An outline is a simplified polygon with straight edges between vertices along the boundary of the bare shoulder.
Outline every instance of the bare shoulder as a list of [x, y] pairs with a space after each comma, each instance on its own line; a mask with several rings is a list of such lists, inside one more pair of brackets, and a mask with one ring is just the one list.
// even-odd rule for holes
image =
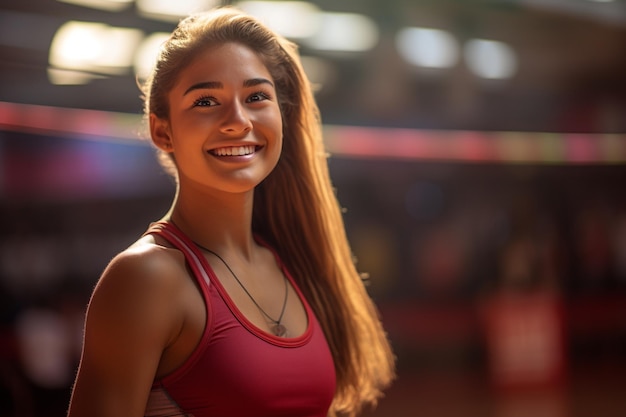
[[177, 316], [171, 314], [177, 311], [176, 295], [181, 291], [185, 282], [184, 262], [179, 251], [156, 244], [148, 237], [140, 240], [113, 258], [101, 276], [93, 292], [88, 311], [88, 316], [98, 316], [102, 320], [109, 321], [124, 320], [116, 323], [116, 327], [132, 327], [135, 321], [138, 326], [148, 325], [156, 319], [162, 319], [164, 315], [171, 318], [160, 322], [173, 324]]
[[102, 285], [118, 285], [127, 286], [148, 284], [152, 287], [158, 287], [176, 284], [176, 273], [180, 271], [182, 263], [182, 255], [179, 251], [157, 244], [148, 236], [141, 239], [114, 257], [110, 262], [101, 277], [96, 287], [96, 292]]
[[70, 416], [110, 416], [117, 415], [138, 416], [143, 415], [143, 410], [163, 353], [177, 338], [184, 323], [184, 294], [188, 289], [188, 281], [182, 254], [176, 250], [159, 245], [151, 236], [140, 240], [113, 258], [98, 281], [88, 305], [82, 358], [73, 393]]

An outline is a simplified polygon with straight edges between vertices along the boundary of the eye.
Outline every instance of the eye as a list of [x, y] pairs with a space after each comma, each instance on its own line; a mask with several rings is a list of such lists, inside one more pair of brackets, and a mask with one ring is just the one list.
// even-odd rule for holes
[[252, 94], [248, 97], [247, 102], [253, 103], [255, 102], [259, 102], [270, 99], [270, 95], [262, 91], [260, 91]]
[[210, 107], [218, 105], [218, 103], [214, 97], [208, 96], [203, 96], [194, 101], [193, 107]]

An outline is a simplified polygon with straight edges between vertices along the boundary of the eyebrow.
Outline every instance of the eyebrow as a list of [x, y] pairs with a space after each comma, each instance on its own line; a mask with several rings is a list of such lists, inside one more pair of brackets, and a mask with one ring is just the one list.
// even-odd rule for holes
[[[195, 84], [191, 86], [184, 92], [183, 96], [194, 90], [203, 89], [224, 89], [224, 84], [219, 81], [203, 81]], [[251, 79], [246, 79], [243, 83], [244, 88], [252, 87], [263, 84], [267, 84], [274, 88], [274, 84], [269, 80], [265, 78], [255, 78]]]

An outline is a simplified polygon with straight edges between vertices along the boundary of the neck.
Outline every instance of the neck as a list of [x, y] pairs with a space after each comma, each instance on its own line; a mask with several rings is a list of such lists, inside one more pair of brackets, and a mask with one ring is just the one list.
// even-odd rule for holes
[[201, 194], [188, 192], [179, 187], [172, 205], [164, 219], [171, 220], [191, 239], [202, 246], [224, 255], [228, 254], [241, 256], [247, 259], [251, 259], [254, 246], [255, 246], [252, 231], [253, 192], [235, 194], [222, 192], [211, 194], [205, 193]]

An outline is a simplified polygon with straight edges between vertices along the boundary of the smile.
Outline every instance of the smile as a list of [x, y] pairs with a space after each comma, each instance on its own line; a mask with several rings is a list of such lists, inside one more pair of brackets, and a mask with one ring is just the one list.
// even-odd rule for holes
[[256, 151], [257, 147], [252, 145], [246, 146], [239, 146], [219, 148], [211, 150], [210, 153], [216, 156], [244, 156], [253, 154]]

